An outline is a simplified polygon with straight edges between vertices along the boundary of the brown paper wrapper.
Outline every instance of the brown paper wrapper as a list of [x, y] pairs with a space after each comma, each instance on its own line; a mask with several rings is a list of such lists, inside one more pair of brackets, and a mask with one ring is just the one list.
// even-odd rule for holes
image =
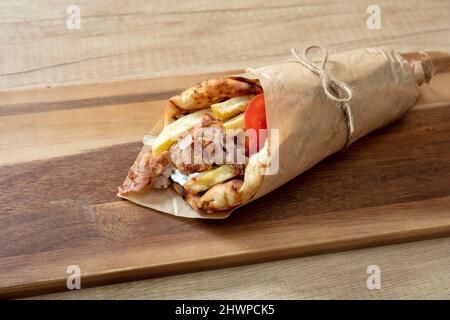
[[[231, 76], [235, 77], [258, 78], [264, 90], [266, 105], [266, 114], [268, 129], [279, 129], [279, 149], [269, 145], [270, 155], [279, 157], [279, 170], [277, 174], [265, 176], [259, 189], [252, 201], [266, 194], [299, 175], [330, 155], [340, 150], [345, 146], [348, 132], [345, 114], [336, 104], [325, 96], [320, 78], [300, 63], [290, 62], [251, 70], [248, 74]], [[377, 129], [399, 118], [413, 106], [418, 96], [418, 86], [408, 62], [392, 50], [381, 48], [367, 48], [331, 55], [325, 69], [336, 78], [350, 85], [353, 90], [353, 96], [349, 104], [353, 112], [354, 132], [352, 142]], [[193, 210], [172, 188], [161, 190], [147, 190], [120, 196], [141, 205], [178, 216], [193, 218], [223, 219], [229, 216], [233, 210], [216, 214], [203, 214]]]

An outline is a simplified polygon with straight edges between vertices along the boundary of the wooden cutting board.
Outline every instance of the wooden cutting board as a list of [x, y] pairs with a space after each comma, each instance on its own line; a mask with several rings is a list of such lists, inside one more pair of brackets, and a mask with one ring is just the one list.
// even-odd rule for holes
[[259, 262], [270, 260], [450, 235], [450, 89], [450, 71], [437, 76], [430, 85], [423, 88], [417, 106], [401, 120], [360, 140], [348, 149], [329, 158], [297, 178], [262, 198], [238, 210], [227, 220], [190, 220], [162, 214], [116, 198], [116, 190], [140, 149], [142, 136], [158, 123], [167, 98], [200, 80], [221, 75], [208, 74], [166, 79], [142, 80], [0, 93], [0, 297], [15, 297], [61, 290], [66, 290], [67, 266], [80, 266], [82, 287], [135, 279]]

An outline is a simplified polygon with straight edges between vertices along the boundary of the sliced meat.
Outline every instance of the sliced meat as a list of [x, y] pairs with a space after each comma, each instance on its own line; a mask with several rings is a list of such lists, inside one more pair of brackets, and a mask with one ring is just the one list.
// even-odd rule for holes
[[170, 177], [174, 168], [170, 160], [169, 151], [162, 152], [158, 157], [153, 157], [151, 153], [151, 147], [147, 150], [141, 152], [128, 172], [128, 181], [120, 186], [118, 189], [120, 194], [125, 194], [131, 192], [137, 192], [143, 189], [149, 185], [157, 189], [165, 188], [170, 185], [169, 177]]
[[181, 136], [173, 146], [169, 150], [171, 160], [178, 170], [185, 174], [208, 171], [218, 165], [229, 164], [245, 164], [245, 148], [243, 131], [236, 131], [231, 134], [224, 129], [222, 122], [207, 112], [203, 117], [201, 122], [190, 131]]
[[201, 122], [190, 131], [181, 136], [175, 144], [169, 150], [171, 159], [174, 165], [183, 173], [202, 172], [213, 169], [215, 162], [215, 153], [216, 147], [223, 150], [224, 144], [224, 130], [222, 122], [207, 112], [203, 117]]
[[163, 188], [167, 188], [170, 184], [170, 180], [169, 179], [173, 172], [174, 167], [170, 159], [170, 155], [167, 150], [159, 155], [156, 159], [152, 157], [149, 165], [152, 171], [152, 175], [151, 182], [152, 187], [159, 189]]

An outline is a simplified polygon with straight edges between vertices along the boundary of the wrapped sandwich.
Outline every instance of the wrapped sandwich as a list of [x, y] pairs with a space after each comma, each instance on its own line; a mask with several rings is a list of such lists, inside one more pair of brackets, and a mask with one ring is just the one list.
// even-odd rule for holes
[[367, 48], [328, 56], [319, 46], [323, 55], [317, 59], [310, 57], [310, 47], [301, 55], [293, 52], [295, 59], [286, 63], [248, 70], [246, 74], [230, 76], [225, 78], [206, 80], [169, 99], [164, 115], [164, 126], [158, 137], [147, 137], [144, 141], [144, 147], [129, 171], [126, 179], [119, 189], [119, 196], [145, 206], [176, 215], [190, 217], [223, 218], [228, 216], [232, 210], [262, 196], [297, 176], [328, 156], [342, 149], [370, 132], [399, 118], [413, 106], [418, 96], [418, 87], [432, 78], [433, 70], [430, 60], [425, 58], [420, 61], [408, 62], [394, 51], [382, 48]]

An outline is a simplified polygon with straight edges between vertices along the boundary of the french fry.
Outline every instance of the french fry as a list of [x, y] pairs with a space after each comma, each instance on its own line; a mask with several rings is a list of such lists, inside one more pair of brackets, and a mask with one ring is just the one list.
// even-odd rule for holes
[[155, 140], [152, 145], [152, 154], [157, 156], [164, 151], [168, 150], [173, 143], [183, 134], [191, 129], [200, 122], [204, 114], [208, 112], [211, 112], [211, 108], [207, 108], [198, 111], [187, 115], [180, 118], [174, 122], [166, 126], [160, 134]]
[[254, 96], [243, 96], [232, 98], [223, 102], [211, 105], [212, 110], [215, 117], [221, 120], [226, 120], [235, 116], [240, 113], [245, 111], [250, 101]]
[[230, 179], [241, 174], [240, 170], [231, 165], [224, 165], [215, 169], [202, 173], [198, 176], [194, 177], [185, 184], [184, 187], [188, 192], [197, 193], [207, 190], [213, 186]]
[[229, 120], [224, 123], [224, 128], [227, 129], [245, 129], [245, 113], [242, 113]]

